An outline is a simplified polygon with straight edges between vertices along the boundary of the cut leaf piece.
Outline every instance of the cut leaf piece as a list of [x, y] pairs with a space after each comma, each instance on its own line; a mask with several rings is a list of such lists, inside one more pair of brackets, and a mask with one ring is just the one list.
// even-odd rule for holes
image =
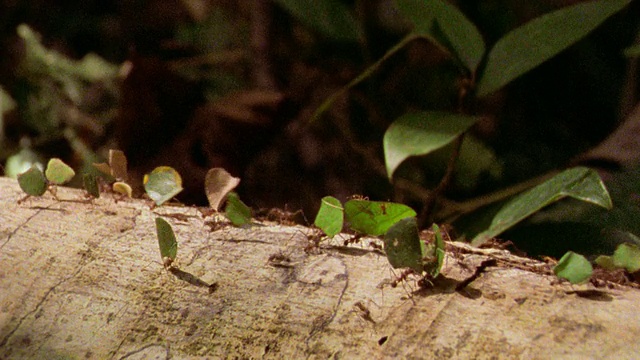
[[129, 197], [130, 198], [132, 198], [132, 189], [127, 183], [121, 182], [117, 182], [113, 183], [112, 188], [114, 192], [122, 194]]
[[[478, 246], [484, 243], [489, 239], [495, 237], [541, 209], [565, 197], [570, 197], [597, 205], [607, 209], [612, 207], [611, 199], [607, 190], [601, 179], [596, 171], [583, 167], [576, 167], [564, 171], [543, 183], [508, 200], [492, 213], [488, 219], [479, 214], [482, 219], [466, 225], [467, 229], [475, 229], [482, 228], [481, 232], [474, 236], [472, 244]], [[466, 229], [459, 229], [464, 233]], [[473, 236], [467, 232], [466, 236]]]
[[166, 257], [174, 261], [177, 255], [177, 246], [178, 246], [175, 234], [171, 226], [167, 221], [159, 217], [155, 219], [157, 234], [161, 257], [164, 263]]
[[44, 194], [47, 188], [47, 183], [45, 177], [43, 173], [36, 165], [32, 165], [27, 171], [23, 173], [18, 175], [17, 179], [20, 187], [26, 194], [33, 196], [40, 196]]
[[425, 245], [419, 236], [416, 217], [408, 217], [398, 221], [390, 227], [384, 236], [384, 249], [389, 262], [393, 268], [411, 268], [418, 274], [422, 274], [424, 269], [423, 260], [427, 255], [427, 250]]
[[225, 211], [227, 217], [235, 227], [236, 226], [239, 227], [250, 223], [252, 218], [251, 209], [245, 204], [241, 201], [239, 197], [235, 192], [228, 193]]
[[[438, 36], [438, 31], [444, 35], [452, 51], [464, 65], [468, 68], [470, 72], [474, 72], [484, 55], [485, 49], [485, 45], [482, 37], [475, 25], [457, 8], [453, 5], [446, 1], [438, 0], [395, 0], [398, 6], [398, 10], [410, 20], [415, 26], [415, 31], [422, 35]], [[437, 23], [437, 27], [433, 26]]]
[[632, 0], [604, 0], [600, 1], [586, 1], [551, 12], [534, 19], [510, 32], [498, 41], [489, 53], [486, 66], [479, 79], [477, 89], [477, 96], [484, 96], [494, 92], [515, 79], [531, 70], [559, 53], [587, 35], [608, 18], [628, 5]]
[[115, 150], [111, 149], [109, 152], [109, 164], [111, 175], [118, 181], [125, 181], [128, 179], [127, 164], [127, 159], [123, 151], [119, 150]]
[[617, 268], [622, 268], [626, 269], [629, 273], [633, 273], [640, 270], [640, 249], [637, 245], [628, 243], [624, 243], [619, 245], [614, 253], [613, 257], [613, 265]]
[[240, 178], [234, 177], [223, 168], [212, 168], [207, 172], [205, 180], [205, 192], [211, 207], [217, 211], [229, 192], [235, 188], [240, 182]]
[[83, 181], [84, 187], [88, 194], [89, 194], [95, 198], [99, 198], [100, 194], [97, 178], [94, 174], [90, 173], [87, 173], [83, 175]]
[[617, 268], [614, 264], [612, 256], [599, 255], [595, 260], [595, 263], [602, 268], [608, 270], [614, 270]]
[[47, 180], [51, 183], [57, 185], [61, 185], [66, 183], [72, 179], [76, 175], [73, 169], [61, 160], [57, 158], [53, 158], [49, 160], [45, 173]]
[[390, 179], [398, 166], [406, 159], [411, 156], [428, 154], [445, 146], [453, 141], [477, 122], [480, 118], [445, 112], [420, 112], [403, 115], [393, 122], [384, 135], [383, 143], [387, 173]]
[[408, 206], [401, 204], [389, 202], [382, 202], [363, 200], [350, 200], [345, 203], [344, 207], [345, 221], [349, 223], [350, 228], [361, 233], [374, 236], [378, 236], [386, 233], [389, 228], [400, 220], [409, 217], [416, 217], [416, 212]]
[[344, 210], [339, 200], [331, 196], [322, 197], [321, 206], [313, 224], [323, 231], [327, 236], [331, 238], [338, 234], [343, 229], [344, 215]]
[[145, 190], [148, 195], [158, 206], [171, 199], [183, 190], [182, 185], [182, 180], [179, 173], [173, 168], [166, 166], [161, 166], [156, 168], [149, 174], [145, 175], [143, 181]]
[[434, 278], [439, 275], [443, 265], [446, 252], [444, 240], [440, 229], [437, 224], [433, 224], [432, 229], [434, 234], [434, 238], [433, 251], [430, 252], [427, 248], [427, 256], [431, 255], [431, 252], [435, 257], [432, 262], [428, 257], [423, 259], [425, 271], [426, 271]]
[[553, 270], [558, 277], [568, 280], [570, 283], [575, 284], [581, 283], [587, 280], [591, 276], [593, 269], [591, 263], [582, 255], [569, 251], [561, 258]]

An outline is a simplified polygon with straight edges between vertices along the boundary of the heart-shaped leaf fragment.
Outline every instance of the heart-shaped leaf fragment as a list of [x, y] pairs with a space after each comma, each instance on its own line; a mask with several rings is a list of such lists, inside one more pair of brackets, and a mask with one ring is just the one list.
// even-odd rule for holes
[[223, 168], [212, 168], [207, 172], [205, 180], [205, 192], [211, 207], [212, 208], [217, 211], [229, 192], [233, 190], [240, 182], [240, 178], [234, 177]]
[[73, 169], [61, 160], [57, 158], [53, 158], [49, 160], [45, 173], [47, 180], [51, 183], [57, 185], [61, 185], [66, 183], [72, 179], [76, 175]]
[[321, 206], [315, 219], [314, 224], [316, 226], [324, 232], [328, 237], [332, 238], [342, 230], [344, 219], [344, 210], [339, 200], [331, 196], [327, 196], [323, 198], [322, 197]]

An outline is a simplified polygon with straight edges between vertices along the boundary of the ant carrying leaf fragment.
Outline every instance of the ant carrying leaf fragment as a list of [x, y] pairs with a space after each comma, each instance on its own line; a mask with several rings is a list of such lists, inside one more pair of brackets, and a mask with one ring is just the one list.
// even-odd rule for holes
[[161, 257], [165, 268], [170, 268], [177, 255], [177, 242], [175, 234], [171, 226], [167, 221], [159, 217], [155, 219], [156, 228]]

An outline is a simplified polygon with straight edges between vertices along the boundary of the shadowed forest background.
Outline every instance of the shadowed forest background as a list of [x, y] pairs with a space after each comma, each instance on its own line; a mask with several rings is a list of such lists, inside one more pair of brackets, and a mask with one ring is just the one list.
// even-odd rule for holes
[[[92, 163], [103, 160], [109, 148], [122, 149], [128, 157], [130, 174], [140, 194], [142, 176], [158, 165], [172, 166], [183, 176], [185, 190], [177, 198], [187, 204], [205, 205], [204, 176], [211, 167], [222, 167], [242, 179], [238, 191], [246, 203], [266, 215], [270, 209], [302, 210], [307, 219], [313, 218], [323, 196], [332, 195], [343, 201], [352, 195], [407, 203], [419, 210], [443, 176], [451, 148], [430, 156], [410, 158], [395, 173], [392, 185], [386, 173], [381, 139], [390, 124], [402, 114], [417, 110], [456, 110], [463, 76], [453, 60], [427, 41], [418, 39], [390, 58], [372, 76], [339, 98], [321, 118], [312, 121], [312, 115], [325, 99], [333, 95], [396, 44], [412, 27], [398, 14], [392, 1], [326, 1], [337, 8], [315, 18], [301, 17], [295, 10], [303, 1], [166, 0], [146, 1], [1, 1], [0, 6], [0, 67], [1, 105], [0, 159], [4, 165], [15, 154], [42, 159], [59, 157], [76, 169], [90, 169]], [[624, 50], [639, 42], [640, 7], [636, 0], [584, 39], [492, 95], [466, 105], [483, 118], [472, 130], [473, 144], [462, 153], [442, 208], [450, 202], [465, 203], [558, 169], [579, 164], [596, 167], [604, 178], [617, 207], [607, 212], [565, 201], [501, 237], [518, 240], [518, 246], [529, 252], [559, 256], [569, 249], [593, 254], [606, 251], [640, 233], [640, 177], [640, 148], [592, 150], [624, 122], [640, 124], [640, 115], [632, 116], [640, 91], [637, 57], [624, 55]], [[541, 1], [533, 3], [507, 0], [459, 2], [458, 6], [479, 29], [488, 47], [509, 31], [537, 16], [581, 1]], [[77, 62], [89, 54], [97, 55], [90, 64]], [[630, 139], [640, 138], [640, 131], [625, 134]]]

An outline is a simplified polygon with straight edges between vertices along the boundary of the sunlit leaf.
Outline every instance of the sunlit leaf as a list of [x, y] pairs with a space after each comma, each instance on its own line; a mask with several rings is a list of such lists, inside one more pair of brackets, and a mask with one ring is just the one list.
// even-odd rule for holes
[[416, 216], [416, 212], [408, 206], [401, 204], [389, 202], [383, 202], [353, 199], [348, 201], [344, 204], [345, 221], [349, 224], [350, 228], [361, 233], [374, 236], [378, 236], [386, 233], [389, 228], [397, 222], [402, 219]]
[[640, 270], [640, 249], [637, 245], [629, 243], [624, 243], [619, 245], [614, 253], [613, 257], [613, 265], [618, 268], [622, 268], [626, 269], [629, 273], [633, 273]]
[[320, 0], [310, 1], [288, 0], [276, 0], [275, 2], [284, 8], [294, 17], [299, 21], [326, 36], [332, 39], [342, 41], [358, 41], [362, 31], [359, 26], [359, 22], [355, 18], [349, 8], [342, 2], [338, 0]]
[[589, 279], [593, 271], [591, 263], [582, 255], [569, 251], [561, 258], [553, 270], [558, 277], [568, 280], [570, 283], [575, 284], [581, 283]]
[[239, 227], [248, 224], [250, 224], [252, 216], [251, 215], [251, 209], [247, 205], [242, 202], [237, 194], [233, 192], [230, 192], [227, 197], [225, 212], [226, 217], [230, 220], [233, 225]]
[[329, 237], [333, 237], [341, 231], [343, 227], [344, 217], [344, 210], [339, 200], [331, 196], [327, 196], [322, 199], [320, 208], [313, 224], [320, 229]]
[[45, 171], [45, 175], [48, 181], [53, 184], [57, 185], [61, 185], [66, 183], [72, 179], [75, 175], [75, 171], [61, 160], [57, 158], [53, 158], [48, 161], [47, 167]]
[[221, 204], [224, 200], [229, 192], [233, 190], [240, 182], [240, 178], [234, 177], [223, 168], [212, 168], [207, 173], [205, 179], [205, 192], [210, 205], [214, 210], [218, 210]]
[[83, 181], [84, 187], [87, 192], [87, 193], [96, 198], [99, 198], [100, 194], [97, 178], [94, 174], [89, 173], [85, 173], [83, 176]]
[[[28, 170], [33, 166], [37, 166], [41, 170], [45, 169], [44, 168], [41, 161], [39, 156], [32, 150], [28, 148], [22, 148], [18, 153], [11, 156], [7, 159], [4, 169], [4, 176], [16, 179], [18, 175]], [[1, 121], [0, 124], [1, 127]]]
[[161, 257], [163, 259], [168, 258], [175, 261], [177, 254], [177, 248], [178, 246], [175, 234], [171, 226], [167, 221], [159, 217], [155, 219], [157, 234]]
[[130, 198], [132, 197], [132, 188], [127, 183], [121, 182], [114, 182], [112, 186], [113, 191], [120, 194], [124, 195]]
[[427, 255], [425, 245], [419, 236], [416, 217], [408, 217], [398, 221], [390, 227], [384, 236], [384, 249], [389, 262], [394, 268], [412, 268], [417, 274], [422, 274], [424, 267], [423, 260]]
[[452, 51], [465, 66], [473, 73], [482, 59], [485, 49], [485, 45], [482, 37], [475, 25], [457, 8], [449, 2], [441, 0], [395, 0], [398, 6], [398, 10], [409, 19], [414, 25], [414, 30], [422, 35], [427, 35], [438, 37], [440, 31], [447, 41], [445, 43], [450, 46]]
[[429, 154], [447, 145], [452, 142], [479, 120], [479, 118], [446, 112], [420, 112], [403, 115], [393, 122], [384, 135], [383, 143], [387, 173], [390, 179], [400, 163], [411, 156]]
[[622, 9], [629, 4], [632, 0], [602, 0], [583, 2], [557, 10], [534, 19], [510, 32], [498, 41], [489, 53], [486, 66], [479, 78], [477, 89], [477, 96], [485, 96], [497, 90], [551, 58], [586, 36], [608, 18]]
[[182, 185], [182, 180], [179, 173], [173, 168], [166, 166], [161, 166], [156, 168], [149, 174], [145, 175], [143, 182], [145, 190], [148, 195], [157, 205], [161, 205], [175, 196], [183, 190]]
[[[566, 197], [570, 197], [597, 205], [607, 209], [612, 207], [611, 199], [607, 190], [600, 177], [594, 170], [583, 167], [576, 167], [564, 171], [541, 184], [514, 197], [502, 204], [498, 208], [488, 209], [484, 215], [481, 208], [478, 212], [478, 220], [469, 222], [464, 228], [458, 228], [459, 231], [469, 237], [473, 236], [472, 244], [477, 246], [500, 234], [541, 209], [553, 203]], [[470, 229], [480, 229], [478, 233], [474, 235]]]
[[26, 194], [33, 196], [39, 196], [43, 195], [47, 188], [47, 183], [45, 177], [43, 173], [36, 165], [32, 165], [25, 173], [19, 174], [17, 179], [20, 187]]

